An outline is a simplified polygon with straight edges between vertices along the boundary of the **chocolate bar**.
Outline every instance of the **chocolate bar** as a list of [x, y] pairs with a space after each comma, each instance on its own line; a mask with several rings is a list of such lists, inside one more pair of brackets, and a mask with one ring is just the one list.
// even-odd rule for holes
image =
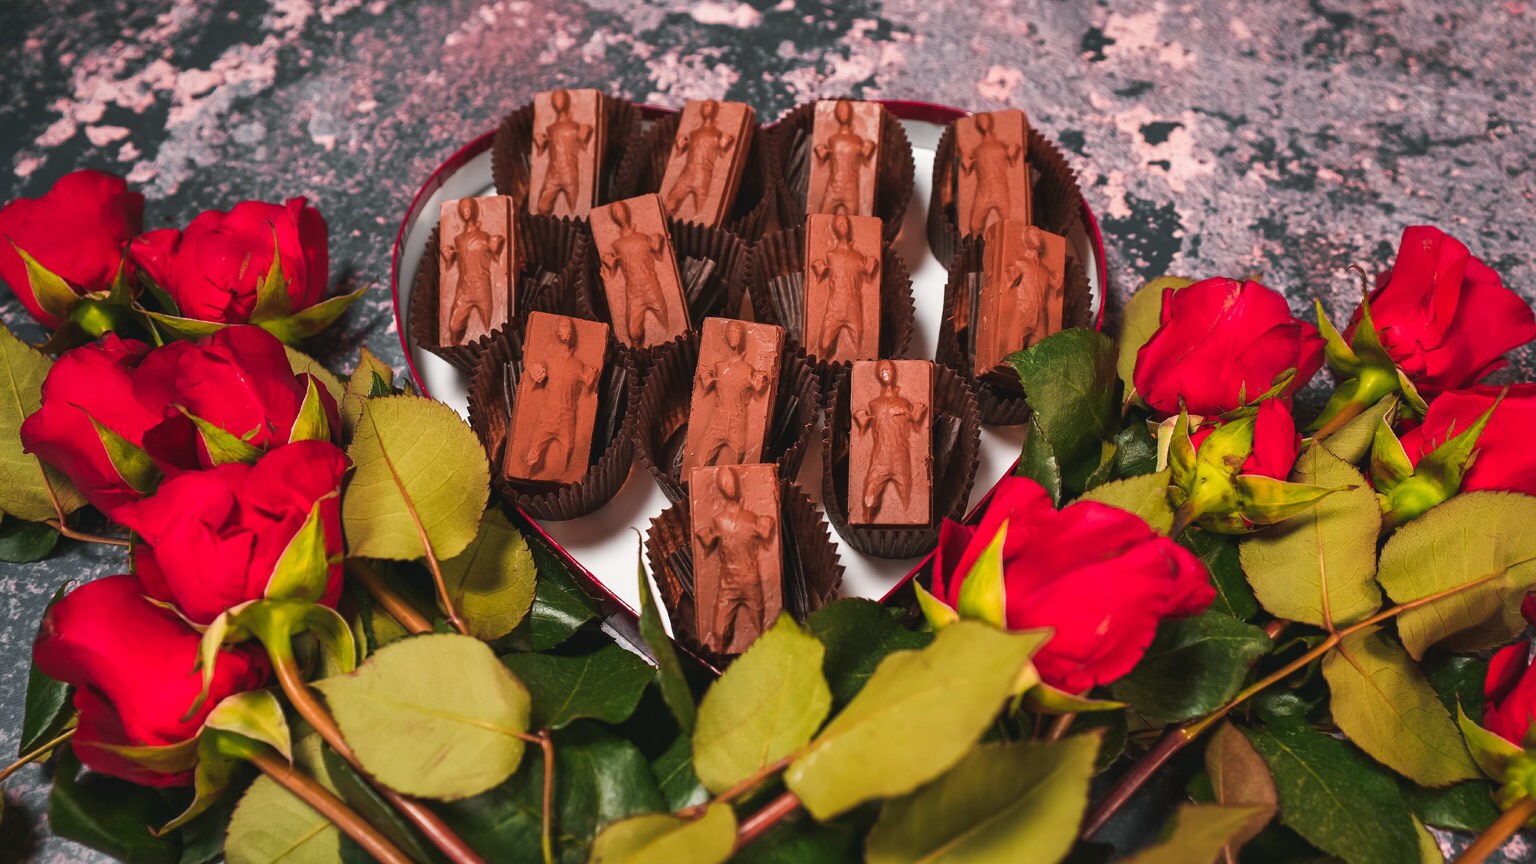
[[882, 256], [881, 221], [878, 217], [814, 214], [809, 216], [806, 229], [806, 265], [804, 318], [801, 335], [807, 351], [823, 361], [838, 362], [876, 359], [880, 343], [880, 293]]
[[876, 178], [881, 134], [881, 106], [873, 103], [836, 100], [818, 102], [815, 109], [806, 213], [874, 216]]
[[724, 654], [738, 654], [746, 650], [776, 619], [783, 608], [780, 484], [774, 465], [749, 464], [695, 468], [690, 477], [690, 511], [698, 639], [708, 650]]
[[742, 103], [711, 100], [689, 100], [684, 107], [670, 153], [660, 190], [666, 214], [674, 219], [717, 226], [728, 216], [739, 187], [751, 142], [753, 108]]
[[489, 196], [446, 201], [440, 206], [438, 259], [439, 279], [438, 341], [440, 346], [460, 346], [467, 345], [506, 325], [515, 306], [516, 278], [518, 271], [512, 198], [505, 196]]
[[510, 480], [538, 483], [568, 484], [579, 480], [588, 470], [599, 398], [598, 387], [605, 363], [609, 331], [607, 324], [536, 311], [529, 314], [524, 343], [523, 367], [514, 402], [504, 460], [505, 476]]
[[537, 94], [535, 101], [530, 176], [529, 212], [535, 215], [562, 217], [587, 215], [597, 200], [597, 183], [606, 141], [606, 97], [596, 89], [558, 90]]
[[933, 452], [932, 428], [933, 368], [929, 360], [886, 360], [855, 362], [851, 368], [850, 393], [851, 423], [848, 466], [848, 522], [857, 525], [902, 526], [927, 526], [932, 520]]
[[987, 375], [1013, 353], [1034, 344], [1062, 327], [1066, 262], [1066, 239], [1018, 220], [1009, 220], [990, 224], [983, 234], [983, 276], [975, 337], [974, 370], [977, 376]]
[[1012, 219], [1032, 224], [1032, 197], [1030, 168], [1027, 162], [1028, 122], [1023, 111], [1013, 110], [977, 114], [955, 122], [957, 169], [955, 173], [957, 213], [962, 235], [978, 236], [992, 223]]
[[644, 348], [665, 343], [688, 331], [690, 323], [680, 272], [659, 196], [652, 193], [612, 203], [593, 210], [591, 222], [609, 314], [619, 339], [631, 348]]
[[683, 468], [760, 462], [777, 396], [781, 360], [784, 348], [784, 329], [775, 325], [749, 323], [733, 319], [709, 318], [704, 323], [695, 375], [682, 463]]

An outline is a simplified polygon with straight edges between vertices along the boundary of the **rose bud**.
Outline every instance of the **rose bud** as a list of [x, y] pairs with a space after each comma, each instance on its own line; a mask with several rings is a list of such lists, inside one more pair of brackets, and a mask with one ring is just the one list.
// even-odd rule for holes
[[1413, 519], [1461, 491], [1504, 491], [1536, 494], [1536, 454], [1532, 454], [1527, 441], [1532, 422], [1536, 420], [1536, 384], [1522, 384], [1507, 388], [1481, 387], [1443, 393], [1430, 404], [1423, 422], [1398, 439], [1385, 419], [1378, 427], [1372, 449], [1371, 474], [1388, 528], [1394, 528]]
[[[110, 291], [122, 268], [128, 243], [142, 228], [144, 200], [141, 194], [129, 191], [123, 178], [93, 170], [81, 170], [63, 176], [39, 199], [18, 198], [0, 209], [0, 274], [34, 319], [50, 329], [59, 328], [80, 296]], [[31, 273], [25, 256], [34, 261]]]
[[1293, 317], [1283, 296], [1256, 282], [1213, 277], [1179, 289], [1164, 289], [1160, 326], [1138, 353], [1133, 378], [1136, 394], [1162, 416], [1176, 415], [1182, 406], [1194, 414], [1211, 416], [1228, 413], [1270, 395], [1286, 398], [1309, 381], [1322, 364], [1323, 341], [1314, 326]]
[[1192, 420], [1182, 413], [1172, 424], [1167, 461], [1171, 468], [1170, 501], [1176, 509], [1176, 531], [1191, 522], [1218, 533], [1242, 533], [1289, 518], [1334, 491], [1328, 488], [1286, 481], [1298, 456], [1300, 440], [1286, 401], [1269, 397], [1254, 410], [1244, 410], [1225, 422], [1202, 423], [1191, 433]]
[[1000, 481], [977, 528], [944, 520], [933, 570], [933, 596], [953, 610], [961, 607], [961, 588], [984, 551], [1004, 529], [1001, 554], [1004, 591], [1004, 622], [1009, 629], [1053, 628], [1054, 634], [1033, 658], [1044, 683], [1075, 694], [1114, 681], [1129, 672], [1140, 660], [1163, 619], [1199, 614], [1216, 598], [1200, 560], [1130, 512], [1096, 502], [1079, 501], [1057, 512], [1045, 490], [1030, 479], [1011, 476]]
[[[349, 463], [343, 451], [327, 441], [304, 441], [277, 447], [252, 464], [231, 463], [203, 471], [186, 472], [166, 480], [154, 495], [117, 509], [115, 518], [142, 538], [133, 548], [134, 567], [150, 597], [172, 604], [191, 622], [205, 626], [231, 607], [268, 596], [275, 579], [286, 590], [297, 584], [302, 587], [302, 598], [333, 607], [341, 588], [343, 540], [340, 518], [340, 487]], [[319, 530], [328, 563], [324, 572], [280, 572], [280, 561], [301, 530]], [[283, 562], [285, 567], [306, 566], [308, 560]]]
[[1506, 363], [1503, 354], [1536, 338], [1536, 315], [1521, 296], [1504, 286], [1498, 274], [1469, 252], [1465, 245], [1431, 226], [1405, 228], [1392, 269], [1376, 277], [1376, 287], [1355, 311], [1346, 334], [1339, 335], [1318, 306], [1319, 320], [1328, 343], [1327, 361], [1342, 382], [1314, 427], [1337, 426], [1394, 392], [1402, 392], [1406, 404], [1422, 415], [1426, 402], [1444, 391], [1470, 386]]
[[148, 600], [140, 582], [132, 575], [112, 575], [83, 585], [63, 597], [45, 616], [34, 650], [35, 663], [44, 674], [73, 686], [79, 725], [71, 743], [82, 764], [91, 770], [150, 786], [186, 785], [192, 781], [192, 769], [170, 773], [155, 770], [132, 758], [131, 748], [181, 745], [197, 736], [208, 714], [225, 697], [266, 686], [270, 670], [265, 656], [256, 644], [220, 650], [215, 663], [209, 699], [188, 715], [202, 688], [202, 674], [197, 668], [201, 636], [174, 613]]
[[1491, 660], [1485, 679], [1484, 690], [1486, 702], [1482, 727], [1513, 743], [1522, 746], [1536, 720], [1536, 674], [1529, 661], [1530, 643], [1521, 641], [1497, 651]]

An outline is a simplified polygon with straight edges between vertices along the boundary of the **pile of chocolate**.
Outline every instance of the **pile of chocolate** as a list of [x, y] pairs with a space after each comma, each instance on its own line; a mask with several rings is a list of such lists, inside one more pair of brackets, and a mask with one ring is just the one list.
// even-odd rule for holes
[[980, 421], [976, 387], [993, 391], [982, 406], [1016, 400], [1003, 358], [1076, 321], [1087, 283], [1068, 259], [1065, 235], [1076, 212], [1076, 184], [1056, 149], [1032, 133], [1019, 110], [976, 115], [954, 122], [941, 141], [928, 229], [931, 246], [952, 268], [938, 362], [904, 359], [914, 322], [908, 269], [892, 248], [913, 190], [911, 149], [899, 122], [881, 104], [833, 99], [798, 107], [765, 132], [747, 104], [690, 100], [682, 112], [644, 123], [637, 105], [588, 89], [543, 93], [502, 123], [492, 151], [498, 195], [445, 201], [414, 292], [411, 329], [423, 346], [472, 373], [471, 420], [493, 459], [501, 491], [538, 518], [563, 519], [591, 513], [618, 492], [636, 455], [676, 504], [655, 520], [647, 551], [680, 635], [710, 656], [742, 652], [785, 608], [801, 616], [835, 596], [841, 570], [821, 513], [791, 481], [822, 413], [823, 500], [832, 523], [854, 547], [874, 556], [913, 557], [933, 548], [940, 520], [961, 515], [977, 467]]

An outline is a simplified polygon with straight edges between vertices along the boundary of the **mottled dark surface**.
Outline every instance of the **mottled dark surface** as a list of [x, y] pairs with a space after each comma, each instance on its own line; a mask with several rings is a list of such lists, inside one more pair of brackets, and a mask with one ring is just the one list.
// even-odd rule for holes
[[[125, 173], [147, 196], [150, 227], [180, 224], [205, 207], [225, 208], [241, 199], [308, 195], [330, 219], [334, 278], [380, 285], [315, 352], [347, 364], [361, 343], [402, 367], [387, 290], [390, 248], [400, 216], [418, 184], [444, 157], [537, 91], [557, 85], [599, 86], [637, 100], [674, 104], [698, 95], [747, 100], [768, 117], [824, 93], [920, 99], [973, 108], [1018, 105], [1068, 150], [1106, 232], [1113, 309], [1146, 277], [1172, 271], [1193, 276], [1258, 272], [1304, 311], [1315, 294], [1339, 317], [1352, 303], [1348, 264], [1385, 265], [1403, 225], [1434, 222], [1462, 238], [1528, 298], [1536, 294], [1536, 234], [1528, 227], [1536, 206], [1536, 6], [1523, 0], [1240, 2], [963, 2], [959, 0], [755, 1], [514, 0], [430, 3], [401, 0], [189, 0], [104, 3], [0, 3], [0, 198], [36, 194], [73, 167], [94, 166]], [[122, 566], [120, 554], [70, 544], [44, 565], [0, 567], [0, 755], [15, 751], [30, 636], [47, 597], [61, 581], [105, 574]], [[42, 774], [30, 767], [7, 784], [0, 860], [89, 861], [93, 855], [47, 836]], [[10, 326], [21, 324], [20, 306], [7, 295], [0, 312]]]

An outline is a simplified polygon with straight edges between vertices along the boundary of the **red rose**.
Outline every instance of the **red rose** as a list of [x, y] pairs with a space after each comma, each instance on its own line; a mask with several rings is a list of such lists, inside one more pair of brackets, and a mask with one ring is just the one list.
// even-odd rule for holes
[[1517, 745], [1521, 746], [1536, 717], [1536, 676], [1528, 660], [1530, 645], [1522, 641], [1499, 650], [1492, 658], [1485, 678], [1484, 691], [1486, 700], [1483, 727]]
[[72, 744], [83, 765], [93, 770], [150, 786], [186, 785], [192, 781], [192, 771], [170, 774], [155, 772], [108, 748], [127, 746], [161, 746], [178, 744], [196, 736], [209, 712], [225, 697], [266, 686], [270, 671], [264, 654], [256, 646], [227, 648], [218, 655], [208, 699], [190, 716], [186, 714], [202, 689], [201, 673], [196, 666], [201, 636], [172, 612], [149, 601], [140, 582], [131, 575], [112, 575], [84, 585], [62, 598], [45, 616], [34, 650], [35, 662], [46, 675], [75, 686], [74, 704], [80, 718]]
[[323, 300], [329, 280], [327, 226], [323, 217], [300, 196], [280, 205], [251, 201], [241, 202], [228, 212], [204, 211], [184, 231], [165, 229], [147, 232], [133, 241], [131, 252], [135, 263], [175, 300], [179, 317], [225, 323], [248, 323], [256, 304], [258, 284], [267, 276], [272, 262], [275, 241], [293, 312], [305, 309]]
[[[1530, 445], [1531, 428], [1536, 427], [1536, 384], [1513, 385], [1492, 413], [1476, 444], [1471, 461], [1462, 478], [1459, 491], [1507, 491], [1536, 495], [1536, 452]], [[1484, 386], [1444, 393], [1430, 403], [1423, 423], [1402, 436], [1401, 443], [1410, 461], [1416, 465], [1449, 438], [1467, 429], [1492, 407], [1504, 388]]]
[[[1282, 400], [1270, 399], [1261, 403], [1255, 415], [1251, 450], [1245, 455], [1241, 452], [1220, 455], [1242, 459], [1236, 474], [1260, 475], [1282, 480], [1290, 475], [1299, 452], [1301, 437], [1296, 430], [1294, 420], [1286, 404]], [[1204, 443], [1221, 424], [1208, 424], [1203, 426], [1190, 436], [1197, 453]]]
[[108, 289], [118, 272], [128, 243], [142, 228], [144, 196], [128, 190], [123, 178], [93, 170], [80, 170], [61, 177], [42, 198], [19, 198], [0, 208], [0, 275], [35, 319], [53, 330], [62, 323], [62, 309], [45, 310], [32, 290], [25, 263], [16, 250], [22, 249], [44, 268], [63, 279], [77, 296]]
[[[1504, 286], [1498, 274], [1469, 252], [1465, 245], [1431, 226], [1415, 226], [1405, 229], [1393, 268], [1377, 277], [1377, 286], [1369, 298], [1371, 315], [1383, 346], [1427, 401], [1442, 391], [1469, 386], [1506, 363], [1503, 353], [1536, 339], [1536, 316], [1523, 298]], [[1345, 340], [1352, 340], [1362, 312], [1357, 307]]]
[[1322, 364], [1324, 342], [1315, 326], [1293, 317], [1283, 296], [1257, 283], [1215, 278], [1164, 291], [1160, 327], [1138, 353], [1133, 379], [1136, 391], [1147, 404], [1164, 416], [1179, 413], [1181, 400], [1191, 414], [1221, 415], [1258, 399], [1272, 389], [1281, 374], [1293, 369], [1296, 374], [1282, 395], [1287, 396], [1306, 384]]
[[[212, 459], [193, 425], [177, 406], [263, 449], [287, 442], [309, 386], [310, 375], [294, 375], [280, 341], [258, 327], [231, 327], [192, 343], [179, 341], [158, 349], [110, 334], [98, 342], [66, 352], [52, 367], [42, 387], [42, 405], [20, 427], [24, 447], [67, 475], [91, 503], [109, 515], [120, 505], [139, 499], [147, 490], [135, 489], [114, 465], [92, 420], [146, 451], [164, 473], [212, 466]], [[334, 400], [322, 386], [316, 388], [332, 430], [339, 428]]]
[[933, 594], [955, 608], [963, 579], [1005, 520], [1009, 523], [1003, 551], [1007, 627], [1014, 629], [1053, 628], [1055, 633], [1034, 658], [1045, 683], [1074, 693], [1114, 681], [1129, 672], [1140, 660], [1163, 619], [1199, 614], [1216, 598], [1200, 559], [1125, 510], [1090, 501], [1076, 502], [1057, 512], [1042, 487], [1027, 478], [1007, 477], [996, 488], [978, 528], [944, 521], [935, 561]]
[[343, 541], [340, 514], [340, 486], [349, 463], [343, 451], [327, 441], [303, 441], [276, 447], [253, 464], [231, 463], [208, 470], [182, 473], [164, 482], [153, 495], [118, 509], [113, 516], [143, 539], [133, 550], [134, 567], [150, 597], [174, 604], [189, 621], [206, 626], [230, 607], [263, 597], [279, 560], [318, 502], [330, 565], [325, 589], [318, 602], [334, 607], [341, 586]]

